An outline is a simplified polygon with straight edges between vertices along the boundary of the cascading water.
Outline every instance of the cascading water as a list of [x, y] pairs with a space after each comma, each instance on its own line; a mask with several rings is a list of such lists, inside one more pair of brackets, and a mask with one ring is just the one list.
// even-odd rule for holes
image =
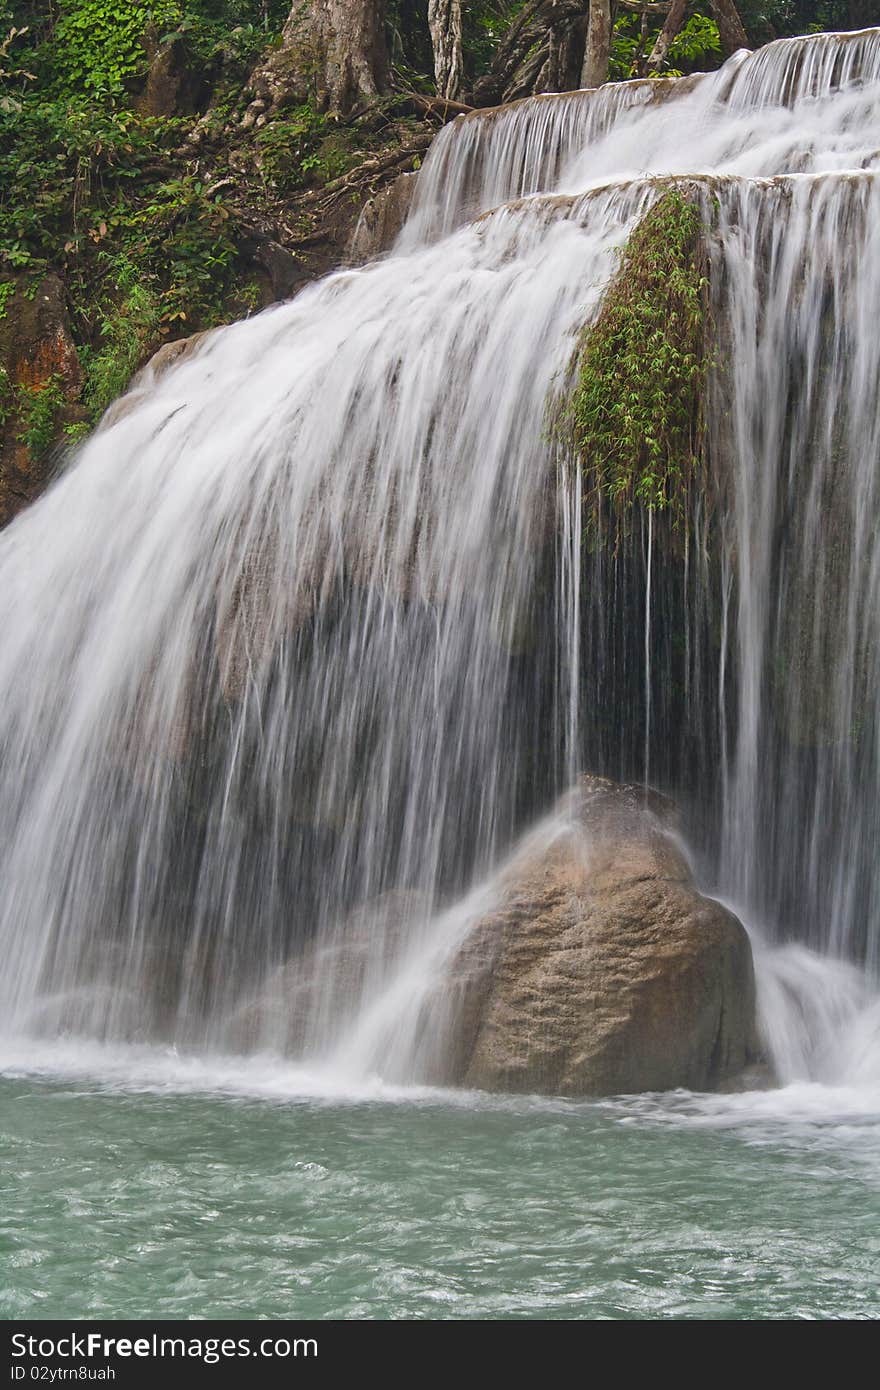
[[[542, 435], [545, 399], [635, 206], [607, 196], [588, 230], [576, 221], [505, 210], [432, 252], [335, 277], [283, 308], [224, 332], [97, 437], [52, 494], [8, 533], [3, 562], [9, 569], [2, 684], [10, 693], [3, 715], [5, 1016], [18, 1023], [211, 1037], [227, 1012], [299, 948], [329, 938], [350, 912], [396, 889], [422, 896], [425, 908], [485, 870], [522, 820], [558, 787], [566, 755], [561, 725], [558, 768], [539, 766], [535, 749], [553, 744], [542, 666], [555, 662], [553, 633], [526, 640], [554, 526]], [[318, 1047], [328, 1020], [323, 1006], [301, 1028]], [[375, 923], [364, 989], [384, 957]], [[347, 1002], [337, 993], [330, 1028], [339, 1029]]]
[[738, 600], [732, 658], [737, 674], [736, 737], [725, 776], [721, 879], [775, 930], [831, 952], [880, 964], [878, 863], [880, 859], [880, 767], [876, 699], [880, 683], [880, 554], [877, 547], [880, 351], [873, 308], [880, 302], [880, 184], [873, 174], [738, 185], [722, 203], [718, 240], [722, 274], [732, 287], [728, 320], [734, 527], [728, 529], [722, 555]]
[[[880, 551], [875, 527], [878, 353], [870, 316], [878, 301], [880, 32], [779, 42], [701, 79], [542, 98], [457, 122], [440, 134], [419, 178], [416, 206], [392, 257], [359, 271], [338, 273], [286, 305], [213, 335], [196, 354], [116, 410], [48, 494], [0, 538], [0, 929], [4, 1031], [171, 1038], [192, 1045], [275, 1046], [419, 1079], [420, 1042], [404, 1018], [444, 940], [455, 939], [472, 908], [448, 906], [486, 876], [520, 829], [551, 804], [579, 766], [667, 782], [686, 804], [710, 877], [768, 932], [878, 964], [877, 682]], [[717, 496], [697, 499], [683, 564], [653, 524], [617, 552], [584, 551], [578, 474], [546, 441], [545, 407], [564, 381], [577, 334], [595, 312], [627, 234], [668, 177], [686, 178], [703, 200], [720, 334], [711, 446]], [[793, 1039], [793, 975], [808, 996], [817, 958], [789, 948], [765, 992], [771, 1046], [786, 1078], [813, 1065]], [[866, 1018], [863, 976], [831, 965], [856, 1002], [833, 1017]]]

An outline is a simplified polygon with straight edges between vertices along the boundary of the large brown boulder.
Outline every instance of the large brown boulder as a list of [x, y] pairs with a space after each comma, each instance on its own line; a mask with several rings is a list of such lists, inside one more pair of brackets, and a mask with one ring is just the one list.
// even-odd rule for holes
[[449, 1082], [491, 1090], [598, 1096], [682, 1087], [699, 1090], [724, 1088], [757, 1057], [753, 963], [747, 933], [732, 912], [698, 892], [676, 836], [674, 806], [654, 793], [586, 777], [576, 791], [573, 819], [551, 843], [516, 860], [509, 871], [497, 910], [476, 925], [450, 968], [456, 1000], [448, 1038]]

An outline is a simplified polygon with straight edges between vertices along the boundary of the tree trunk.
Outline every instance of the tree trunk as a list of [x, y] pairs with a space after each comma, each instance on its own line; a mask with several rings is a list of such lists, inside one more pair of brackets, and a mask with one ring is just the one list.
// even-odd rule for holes
[[345, 116], [356, 106], [374, 99], [387, 89], [389, 66], [384, 23], [385, 0], [295, 0], [282, 32], [281, 45], [254, 74], [250, 85], [254, 97], [244, 119], [244, 125], [258, 124], [267, 110], [311, 101], [319, 110]]
[[711, 0], [711, 5], [718, 27], [722, 52], [726, 58], [738, 50], [749, 47], [749, 41], [734, 0]]
[[564, 14], [560, 20], [551, 13], [552, 22], [549, 32], [549, 44], [547, 78], [547, 90], [559, 92], [574, 90], [579, 86], [584, 57], [587, 19], [585, 14], [579, 17]]
[[581, 86], [585, 88], [598, 87], [607, 81], [610, 57], [611, 27], [611, 7], [610, 0], [590, 0], [589, 14], [584, 61], [581, 77]]
[[[526, 0], [510, 27], [494, 58], [491, 70], [474, 82], [473, 103], [479, 106], [516, 100], [542, 90], [572, 90], [582, 83], [582, 70], [585, 42], [587, 0]], [[607, 20], [604, 64], [600, 81], [606, 77], [610, 44], [610, 0], [594, 0], [605, 12]]]
[[462, 50], [462, 23], [461, 0], [428, 0], [428, 20], [434, 56], [436, 90], [439, 97], [455, 100], [460, 92], [463, 69]]
[[647, 60], [647, 68], [649, 72], [656, 71], [661, 67], [665, 61], [667, 53], [672, 42], [682, 27], [686, 13], [688, 0], [672, 0], [669, 12]]

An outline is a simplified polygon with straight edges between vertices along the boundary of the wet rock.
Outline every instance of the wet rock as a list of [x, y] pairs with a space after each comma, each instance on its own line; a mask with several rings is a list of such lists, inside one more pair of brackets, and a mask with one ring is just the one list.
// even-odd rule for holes
[[390, 972], [403, 942], [414, 924], [429, 917], [429, 903], [420, 894], [405, 890], [394, 890], [351, 912], [335, 931], [305, 944], [300, 954], [276, 970], [255, 995], [238, 1007], [226, 1023], [226, 1040], [229, 1046], [246, 1050], [268, 1048], [295, 1055], [328, 1043], [340, 1032], [346, 1018], [353, 1019], [371, 990], [377, 989]]
[[186, 337], [165, 342], [135, 374], [125, 393], [111, 404], [102, 417], [99, 428], [107, 430], [137, 407], [161, 379], [175, 366], [192, 357], [217, 330], [210, 329], [197, 332]]
[[153, 385], [175, 365], [193, 356], [213, 330], [208, 330], [195, 333], [183, 338], [164, 343], [152, 356], [146, 364], [136, 376], [133, 385], [146, 389]]
[[0, 417], [4, 422], [0, 444], [0, 526], [4, 524], [41, 492], [52, 473], [57, 444], [65, 424], [79, 423], [86, 414], [77, 404], [82, 382], [81, 368], [72, 336], [62, 282], [50, 273], [35, 286], [33, 281], [19, 280], [5, 302], [0, 324]]
[[264, 306], [290, 298], [313, 278], [298, 258], [271, 238], [256, 231], [239, 243], [239, 253], [255, 271], [260, 284]]
[[698, 892], [675, 834], [675, 810], [664, 798], [595, 778], [585, 778], [579, 786], [574, 824], [547, 851], [512, 866], [499, 909], [477, 924], [452, 965], [450, 979], [457, 997], [448, 1049], [451, 1082], [496, 1091], [600, 1095], [686, 1088], [704, 1091], [726, 1087], [757, 1058], [753, 964], [747, 933], [732, 912]]
[[351, 264], [359, 265], [390, 250], [404, 224], [412, 203], [418, 174], [414, 172], [408, 172], [400, 175], [371, 198], [362, 209], [349, 244], [348, 257]]

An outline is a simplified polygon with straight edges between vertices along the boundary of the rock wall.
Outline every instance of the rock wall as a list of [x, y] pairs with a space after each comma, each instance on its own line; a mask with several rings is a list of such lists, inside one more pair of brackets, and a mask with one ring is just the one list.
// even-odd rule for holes
[[49, 273], [39, 282], [20, 280], [3, 305], [0, 330], [0, 527], [42, 490], [51, 475], [58, 439], [65, 424], [78, 423], [85, 414], [77, 404], [82, 378], [66, 306], [63, 285], [58, 277]]

